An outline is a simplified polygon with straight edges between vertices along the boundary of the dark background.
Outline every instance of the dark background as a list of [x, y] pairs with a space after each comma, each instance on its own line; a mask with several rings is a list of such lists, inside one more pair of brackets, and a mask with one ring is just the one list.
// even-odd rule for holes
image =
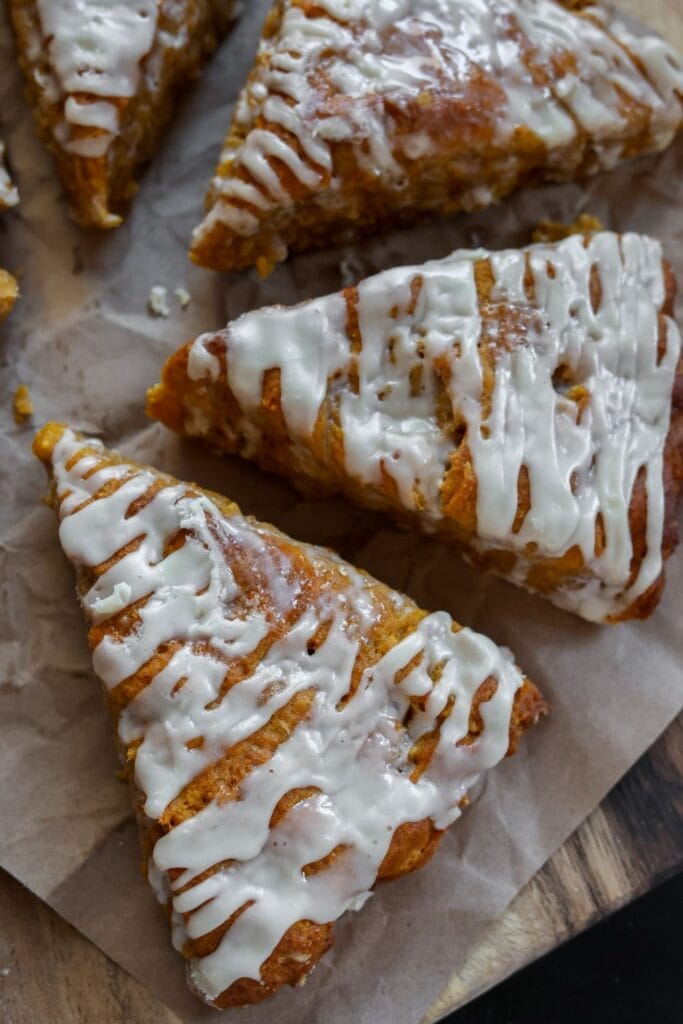
[[445, 1019], [450, 1024], [651, 1024], [683, 1024], [683, 872], [569, 942]]

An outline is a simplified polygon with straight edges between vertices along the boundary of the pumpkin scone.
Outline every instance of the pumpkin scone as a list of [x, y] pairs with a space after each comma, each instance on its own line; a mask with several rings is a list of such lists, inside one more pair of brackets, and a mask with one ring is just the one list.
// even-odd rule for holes
[[398, 521], [454, 544], [468, 559], [592, 621], [647, 617], [657, 604], [664, 584], [663, 562], [678, 542], [673, 505], [683, 477], [683, 372], [679, 333], [672, 318], [675, 282], [657, 241], [639, 234], [604, 231], [507, 251], [458, 251], [443, 260], [389, 270], [344, 291], [291, 308], [278, 307], [247, 313], [217, 333], [203, 335], [168, 359], [160, 383], [148, 393], [148, 412], [172, 429], [200, 439], [214, 450], [240, 454], [316, 493], [341, 492], [364, 505], [390, 512]]
[[151, 160], [182, 91], [199, 73], [229, 26], [235, 4], [230, 0], [136, 0], [135, 4], [120, 0], [107, 4], [91, 0], [8, 0], [22, 67], [39, 134], [56, 158], [57, 167], [77, 220], [84, 226], [111, 228], [120, 225], [124, 207], [136, 189], [136, 176], [141, 164]]
[[623, 159], [665, 148], [683, 123], [683, 61], [664, 41], [650, 33], [635, 37], [611, 10], [598, 4], [533, 0], [278, 0], [266, 22], [255, 66], [240, 97], [207, 198], [208, 214], [193, 234], [191, 259], [208, 268], [231, 270], [255, 264], [264, 274], [291, 251], [344, 242], [359, 234], [412, 222], [421, 215], [486, 207], [519, 186], [538, 180], [567, 181], [610, 168]]
[[274, 528], [244, 517], [230, 500], [130, 462], [65, 427], [51, 423], [38, 434], [33, 449], [49, 470], [62, 547], [75, 567], [96, 670], [102, 681], [139, 821], [147, 877], [172, 919], [174, 944], [188, 960], [190, 985], [217, 1008], [259, 1002], [285, 984], [300, 984], [332, 942], [333, 922], [348, 909], [360, 910], [378, 879], [393, 878], [422, 866], [433, 853], [444, 830], [459, 817], [476, 778], [514, 750], [522, 733], [547, 709], [536, 688], [517, 668], [510, 653], [440, 612], [426, 614], [411, 601], [323, 549], [292, 541]]

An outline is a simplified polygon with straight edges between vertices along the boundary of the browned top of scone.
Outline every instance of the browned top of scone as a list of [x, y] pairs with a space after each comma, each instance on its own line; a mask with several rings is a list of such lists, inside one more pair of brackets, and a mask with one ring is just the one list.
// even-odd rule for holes
[[[167, 361], [160, 383], [148, 393], [148, 412], [171, 428], [197, 437], [217, 451], [237, 452], [257, 460], [263, 468], [286, 475], [308, 493], [342, 492], [363, 504], [389, 511], [403, 526], [424, 527], [425, 498], [419, 489], [414, 489], [410, 505], [399, 491], [390, 466], [383, 462], [381, 474], [370, 481], [349, 470], [341, 409], [347, 395], [359, 393], [359, 358], [366, 341], [359, 326], [359, 297], [365, 284], [341, 292], [346, 308], [345, 334], [349, 352], [332, 373], [312, 431], [293, 430], [283, 410], [281, 351], [296, 352], [298, 342], [273, 310], [248, 314], [243, 322], [271, 331], [272, 366], [264, 369], [259, 402], [246, 405], [235, 394], [241, 367], [249, 361], [246, 351], [235, 346], [232, 326], [201, 344], [218, 369], [214, 374], [188, 373], [188, 361], [199, 342], [186, 345]], [[436, 422], [446, 457], [439, 489], [440, 503], [426, 524], [428, 531], [455, 545], [483, 567], [519, 579], [520, 551], [512, 536], [502, 543], [482, 542], [478, 511], [479, 486], [465, 406], [453, 397], [452, 379], [459, 342], [453, 337], [453, 352], [447, 345], [426, 371], [423, 343], [415, 343], [413, 362], [401, 370], [409, 379], [411, 397], [432, 388], [429, 422]], [[537, 344], [552, 345], [544, 297], [539, 296], [530, 261], [533, 250], [526, 250], [522, 302], [502, 296], [494, 278], [494, 253], [472, 260], [480, 325], [477, 346], [481, 374], [480, 419], [485, 426], [490, 419], [495, 387], [515, 350]], [[647, 461], [643, 461], [626, 501], [632, 548], [630, 569], [623, 579], [623, 593], [634, 590], [633, 597], [605, 613], [610, 620], [646, 617], [655, 607], [663, 590], [663, 571], [639, 591], [635, 585], [647, 554], [648, 504]], [[565, 587], [584, 584], [596, 572], [591, 563], [603, 556], [607, 544], [605, 519], [599, 514], [594, 522], [594, 545], [590, 560], [577, 543], [550, 555], [530, 543], [522, 553], [528, 562], [522, 582], [538, 592], [554, 596]], [[678, 542], [674, 506], [683, 476], [682, 358], [671, 378], [669, 429], [663, 447], [662, 491], [664, 500], [661, 552], [665, 560]], [[645, 359], [670, 359], [678, 335], [672, 322], [676, 285], [670, 266], [664, 260], [651, 271], [658, 280], [651, 295], [643, 284], [643, 299], [652, 320], [638, 327]], [[594, 399], [584, 366], [562, 361], [554, 368], [552, 384], [571, 418], [580, 426]], [[596, 264], [592, 269], [586, 299], [594, 312], [610, 314], [615, 300], [606, 298], [611, 270]], [[420, 267], [410, 271], [410, 304], [397, 315], [397, 323], [418, 333], [425, 328], [415, 311], [425, 286]], [[532, 493], [527, 465], [522, 463], [517, 480], [517, 505], [511, 534], [519, 533], [532, 508]], [[391, 363], [391, 324], [378, 326]], [[560, 240], [540, 250], [561, 264]], [[578, 225], [585, 248], [595, 236], [585, 221]], [[561, 226], [547, 224], [544, 237], [560, 238]], [[644, 398], [649, 385], [634, 384]], [[651, 478], [651, 500], [660, 485]], [[577, 494], [579, 479], [571, 478], [572, 491]], [[407, 400], [404, 415], [412, 414]], [[588, 352], [589, 337], [581, 343]], [[614, 314], [624, 317], [625, 306]]]
[[[238, 618], [260, 614], [267, 626], [255, 649], [234, 658], [208, 637], [194, 644], [195, 653], [207, 652], [224, 667], [216, 704], [252, 675], [307, 611], [323, 599], [333, 608], [346, 608], [344, 629], [357, 646], [345, 701], [355, 701], [359, 684], [383, 657], [424, 622], [427, 613], [383, 584], [346, 565], [330, 552], [295, 542], [272, 527], [243, 520], [235, 503], [151, 470], [147, 486], [125, 510], [125, 522], [132, 523], [162, 495], [180, 487], [183, 497], [204, 496], [210, 503], [210, 518], [218, 515], [237, 526], [227, 534], [213, 531], [236, 585], [230, 613]], [[225, 804], [240, 799], [241, 787], [259, 765], [266, 765], [292, 734], [309, 720], [316, 697], [316, 686], [301, 688], [257, 729], [206, 763], [156, 816], [145, 812], [143, 804], [149, 795], [142, 790], [135, 766], [141, 750], [141, 737], [122, 741], [121, 724], [187, 641], [180, 634], [161, 643], [134, 672], [105, 690], [139, 819], [147, 862], [157, 842], [214, 802]], [[54, 423], [41, 430], [33, 446], [37, 455], [55, 475], [50, 500], [62, 520], [106, 504], [139, 468]], [[261, 966], [261, 980], [238, 979], [212, 1001], [220, 1007], [261, 1000], [285, 983], [298, 983], [331, 943], [332, 924], [301, 920], [290, 926]], [[407, 822], [396, 828], [376, 878], [392, 878], [421, 866], [435, 850], [441, 833], [430, 819]], [[90, 643], [96, 652], [106, 645], [124, 646], [144, 629], [152, 593], [100, 619], [91, 612]], [[521, 735], [547, 708], [532, 682], [521, 678], [509, 716], [507, 741], [508, 753], [513, 753]], [[113, 537], [110, 556], [94, 564], [77, 563], [78, 587], [87, 612], [93, 606], [88, 595], [144, 541], [142, 533], [120, 548]], [[492, 675], [483, 679], [472, 697], [467, 726], [459, 745], [473, 751], [486, 727], [486, 704], [495, 698], [498, 682]], [[416, 784], [434, 759], [440, 732], [454, 707], [449, 704], [433, 727], [413, 742], [408, 761], [411, 778]], [[239, 917], [236, 913], [205, 934], [186, 938], [183, 954], [195, 962], [211, 954]], [[275, 829], [292, 810], [315, 793], [315, 787], [301, 786], [286, 791], [273, 810], [269, 828]], [[170, 531], [161, 553], [165, 559], [195, 541], [191, 527]], [[331, 623], [324, 616], [307, 640], [307, 654], [312, 658], [326, 642]], [[343, 851], [342, 846], [305, 865], [308, 876], [329, 870]], [[195, 876], [178, 894], [201, 884], [227, 867], [221, 861]], [[425, 713], [424, 696], [409, 700], [406, 722], [396, 721], [396, 729], [406, 729], [408, 719]], [[369, 621], [349, 600], [350, 579], [354, 592], [362, 594], [363, 614], [372, 609]], [[285, 587], [292, 596], [287, 607], [282, 606], [277, 595]], [[171, 883], [183, 874], [183, 864], [167, 872]], [[418, 660], [414, 659], [396, 677], [397, 686]], [[102, 475], [111, 467], [124, 467], [124, 476]], [[272, 565], [280, 566], [280, 579], [273, 588]], [[59, 446], [66, 435], [71, 448], [65, 453]], [[202, 745], [200, 734], [191, 743]]]
[[[207, 198], [210, 213], [194, 233], [190, 256], [201, 265], [228, 270], [255, 264], [265, 274], [290, 251], [340, 243], [355, 235], [411, 222], [422, 215], [483, 207], [533, 179], [567, 180], [589, 174], [620, 159], [661, 147], [683, 123], [672, 56], [672, 93], [664, 100], [656, 66], [646, 49], [597, 6], [581, 2], [525, 4], [452, 4], [448, 20], [430, 2], [390, 19], [379, 4], [351, 5], [334, 12], [309, 0], [278, 0], [267, 19], [255, 64], [241, 96]], [[581, 99], [574, 91], [575, 80], [581, 81]], [[657, 125], [668, 129], [657, 139]]]
[[[65, 41], [47, 35], [36, 0], [9, 0], [9, 10], [17, 40], [19, 58], [38, 131], [56, 158], [58, 170], [78, 221], [84, 226], [108, 229], [120, 225], [122, 210], [137, 188], [136, 173], [141, 165], [153, 158], [163, 131], [175, 111], [179, 94], [197, 77], [231, 22], [234, 3], [215, 0], [184, 0], [180, 3], [161, 0], [157, 5], [155, 29], [148, 52], [142, 54], [134, 93], [106, 96], [83, 89], [67, 95], [53, 55]], [[73, 120], [65, 116], [65, 103], [77, 104], [83, 112]], [[143, 9], [141, 26], [144, 33], [148, 22]], [[99, 111], [108, 108], [108, 116], [103, 118]]]

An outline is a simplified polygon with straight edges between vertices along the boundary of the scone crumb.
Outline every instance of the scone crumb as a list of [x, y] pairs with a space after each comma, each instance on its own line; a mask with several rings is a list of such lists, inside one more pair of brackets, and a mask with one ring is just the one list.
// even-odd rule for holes
[[255, 265], [258, 275], [262, 279], [266, 279], [272, 272], [275, 265], [274, 261], [264, 256], [261, 256], [257, 258]]
[[3, 320], [11, 311], [19, 295], [19, 288], [17, 280], [10, 274], [0, 267], [0, 320]]
[[168, 293], [166, 288], [160, 285], [156, 285], [151, 288], [148, 299], [148, 307], [150, 312], [155, 316], [166, 318], [170, 316], [170, 309], [168, 303]]
[[15, 423], [21, 425], [27, 421], [32, 415], [34, 411], [34, 405], [28, 387], [24, 384], [17, 386], [13, 401], [13, 411]]
[[359, 275], [354, 273], [351, 260], [344, 256], [339, 263], [339, 269], [342, 283], [344, 288], [350, 287], [356, 283]]
[[174, 292], [175, 297], [182, 310], [187, 308], [191, 301], [191, 295], [187, 289], [181, 286], [175, 289]]
[[541, 220], [532, 234], [532, 243], [553, 243], [575, 234], [590, 234], [604, 230], [604, 225], [597, 217], [586, 213], [581, 213], [572, 224], [567, 224], [546, 219]]

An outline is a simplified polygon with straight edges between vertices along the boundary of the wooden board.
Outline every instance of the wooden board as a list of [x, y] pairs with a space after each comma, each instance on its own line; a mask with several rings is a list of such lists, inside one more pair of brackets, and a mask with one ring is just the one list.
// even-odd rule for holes
[[526, 886], [475, 947], [423, 1021], [429, 1024], [477, 996], [523, 967], [683, 868], [683, 712], [655, 744]]
[[[683, 714], [545, 866], [541, 869], [474, 949], [422, 1023], [430, 1024], [679, 870], [683, 870]], [[178, 1018], [127, 973], [10, 876], [0, 870], [0, 1021], [6, 1024], [105, 1022], [109, 1024], [178, 1024]], [[683, 8], [680, 0], [621, 0], [621, 7], [663, 33], [679, 50], [683, 50]]]
[[[424, 1024], [438, 1019], [683, 867], [683, 713], [532, 880], [480, 942], [425, 1019]], [[101, 1021], [110, 1024], [178, 1024], [178, 1018], [135, 980], [11, 877], [0, 871], [0, 1019], [7, 1024], [34, 1024], [39, 1021], [67, 1024]]]

